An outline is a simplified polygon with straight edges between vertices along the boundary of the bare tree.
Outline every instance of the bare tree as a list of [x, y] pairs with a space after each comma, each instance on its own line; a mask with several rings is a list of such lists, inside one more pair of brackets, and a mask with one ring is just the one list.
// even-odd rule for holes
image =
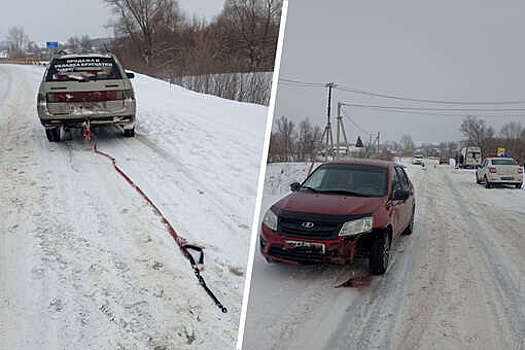
[[410, 135], [403, 135], [400, 140], [400, 144], [403, 152], [408, 153], [410, 153], [414, 151], [415, 149], [415, 144]]
[[470, 116], [463, 120], [460, 126], [460, 130], [466, 138], [466, 141], [469, 145], [481, 147], [483, 155], [486, 155], [490, 151], [493, 141], [494, 134], [494, 130], [491, 126], [487, 126], [484, 120]]
[[176, 21], [178, 11], [178, 7], [175, 0], [103, 0], [112, 7], [114, 12], [119, 15], [119, 20], [115, 27], [118, 32], [129, 37], [136, 46], [136, 48], [147, 66], [151, 64], [152, 58], [154, 54], [154, 37], [158, 30], [163, 26], [169, 27], [174, 25], [174, 21]]
[[17, 26], [8, 28], [7, 40], [8, 44], [8, 53], [11, 58], [23, 57], [26, 49], [29, 42], [29, 39], [22, 27], [15, 27]]

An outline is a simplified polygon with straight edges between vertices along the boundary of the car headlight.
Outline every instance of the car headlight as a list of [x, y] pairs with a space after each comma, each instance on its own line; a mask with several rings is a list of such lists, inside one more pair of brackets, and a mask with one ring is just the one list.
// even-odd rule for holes
[[263, 224], [273, 231], [277, 231], [277, 226], [278, 218], [276, 214], [270, 209], [268, 209], [263, 219]]
[[373, 227], [373, 216], [364, 217], [359, 219], [354, 220], [345, 222], [342, 227], [339, 233], [339, 236], [353, 236], [362, 233], [371, 232]]

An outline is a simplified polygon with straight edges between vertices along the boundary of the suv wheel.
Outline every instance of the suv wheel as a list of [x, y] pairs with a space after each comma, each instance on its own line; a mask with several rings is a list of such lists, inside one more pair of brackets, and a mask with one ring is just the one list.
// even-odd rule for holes
[[484, 177], [485, 188], [489, 189], [493, 186], [492, 185], [488, 180], [487, 176]]
[[45, 131], [48, 141], [53, 142], [59, 142], [60, 140], [60, 128], [56, 128], [56, 127], [54, 128], [46, 128]]
[[476, 182], [477, 184], [481, 184], [482, 182], [479, 178], [477, 172], [476, 173], [475, 177], [476, 175]]
[[124, 136], [127, 137], [134, 137], [135, 135], [135, 127], [134, 127], [130, 129], [124, 129]]
[[369, 270], [371, 274], [377, 275], [381, 275], [385, 273], [387, 269], [389, 261], [390, 253], [390, 235], [386, 230], [384, 233], [377, 236], [373, 242], [372, 245], [369, 258]]
[[520, 188], [524, 185], [521, 183], [515, 185], [517, 189], [522, 189]]

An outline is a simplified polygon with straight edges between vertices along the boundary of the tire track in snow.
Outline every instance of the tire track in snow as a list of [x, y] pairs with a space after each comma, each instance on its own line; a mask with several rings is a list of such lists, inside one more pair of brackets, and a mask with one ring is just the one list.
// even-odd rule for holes
[[[519, 275], [516, 283], [516, 277], [513, 277], [505, 267], [508, 263], [494, 245], [490, 244], [489, 238], [489, 233], [486, 228], [478, 219], [478, 215], [459, 189], [450, 177], [446, 172], [446, 177], [449, 181], [453, 196], [459, 207], [468, 224], [470, 229], [468, 232], [472, 240], [476, 243], [480, 250], [485, 266], [491, 275], [493, 284], [500, 297], [498, 301], [503, 304], [504, 313], [513, 333], [514, 337], [513, 341], [521, 350], [525, 345], [525, 315], [523, 311], [523, 306], [525, 303], [525, 297], [521, 288]], [[492, 228], [496, 230], [500, 228]]]

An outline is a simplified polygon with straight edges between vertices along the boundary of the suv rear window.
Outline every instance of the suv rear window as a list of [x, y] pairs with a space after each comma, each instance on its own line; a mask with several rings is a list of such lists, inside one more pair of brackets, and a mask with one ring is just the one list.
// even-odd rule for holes
[[53, 60], [50, 64], [46, 78], [46, 82], [59, 81], [78, 81], [101, 80], [105, 80], [122, 79], [119, 69], [114, 59], [110, 57], [77, 57], [73, 58], [62, 58]]
[[516, 161], [512, 159], [494, 159], [491, 161], [494, 166], [501, 165], [518, 165]]

